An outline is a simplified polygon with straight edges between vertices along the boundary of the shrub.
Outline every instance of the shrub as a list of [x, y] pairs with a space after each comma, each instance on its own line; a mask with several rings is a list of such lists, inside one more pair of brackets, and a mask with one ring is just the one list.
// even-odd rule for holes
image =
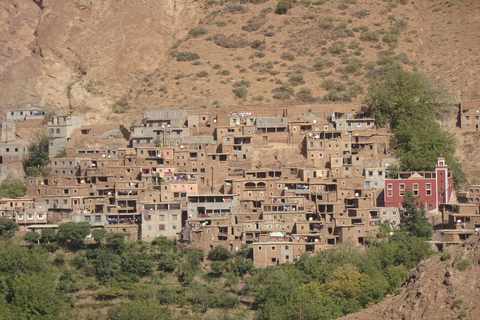
[[52, 264], [55, 266], [59, 267], [60, 266], [64, 266], [66, 262], [65, 255], [61, 254], [57, 254], [54, 259]]
[[441, 256], [441, 261], [445, 261], [451, 259], [451, 253], [449, 252], [444, 252]]
[[334, 43], [329, 49], [329, 52], [334, 55], [340, 54], [346, 52], [346, 49], [342, 45], [338, 43]]
[[272, 90], [272, 93], [274, 93], [273, 98], [276, 99], [281, 100], [285, 100], [289, 99], [293, 96], [294, 92], [294, 89], [288, 84], [284, 84], [280, 87], [276, 88]]
[[207, 77], [209, 75], [208, 72], [204, 71], [201, 71], [195, 74], [197, 75], [195, 76], [200, 77]]
[[218, 21], [217, 20], [216, 25], [219, 27], [224, 27], [228, 24], [224, 21], [222, 20]]
[[256, 49], [257, 49], [263, 44], [262, 41], [258, 40], [256, 40], [252, 42], [251, 47], [251, 48]]
[[193, 27], [195, 28], [191, 28], [189, 32], [189, 35], [196, 38], [197, 37], [204, 35], [208, 33], [207, 29], [202, 27]]
[[369, 61], [365, 63], [365, 67], [367, 70], [371, 70], [375, 69], [376, 65], [376, 63], [372, 61]]
[[293, 54], [289, 52], [283, 52], [281, 55], [281, 59], [289, 61], [294, 61], [295, 59], [295, 58], [294, 54]]
[[97, 300], [109, 300], [114, 299], [118, 297], [124, 296], [126, 292], [125, 291], [124, 289], [117, 287], [110, 287], [108, 288], [104, 288], [97, 292], [94, 296]]
[[331, 16], [325, 16], [320, 23], [320, 28], [325, 30], [332, 29], [334, 26], [334, 18]]
[[305, 82], [303, 78], [303, 74], [299, 73], [295, 73], [290, 76], [288, 80], [293, 87], [300, 85], [305, 84]]
[[180, 52], [177, 56], [177, 61], [191, 61], [199, 59], [199, 55], [195, 53], [189, 52]]
[[325, 60], [321, 59], [316, 59], [314, 62], [314, 63], [313, 67], [318, 70], [323, 70], [325, 68], [326, 62]]
[[230, 13], [237, 14], [243, 14], [248, 12], [248, 9], [241, 5], [237, 4], [233, 4], [228, 6], [225, 8], [225, 11]]
[[335, 82], [335, 81], [331, 79], [327, 79], [322, 83], [322, 87], [326, 90], [329, 91], [331, 90], [342, 91], [346, 90], [346, 86], [344, 83], [340, 82]]
[[291, 9], [293, 6], [293, 0], [279, 0], [279, 3], [278, 1], [277, 6], [275, 12], [277, 14], [286, 14], [290, 8]]
[[210, 251], [208, 255], [208, 259], [212, 261], [226, 261], [229, 259], [230, 255], [230, 253], [228, 249], [224, 247], [220, 246], [216, 246], [215, 248]]
[[318, 99], [312, 96], [311, 93], [311, 89], [307, 87], [302, 87], [299, 91], [297, 95], [297, 97], [300, 101], [308, 103], [312, 103], [317, 101]]
[[265, 53], [260, 51], [258, 52], [254, 52], [254, 56], [258, 58], [262, 58], [265, 57]]
[[235, 89], [234, 88], [233, 93], [234, 93], [236, 98], [242, 98], [242, 99], [246, 97], [248, 93], [247, 89], [244, 87], [240, 87]]
[[358, 72], [358, 71], [361, 67], [361, 65], [359, 63], [355, 62], [351, 62], [345, 67], [345, 71], [350, 74], [354, 74], [354, 73]]
[[215, 43], [221, 47], [228, 48], [242, 48], [246, 47], [251, 43], [243, 36], [239, 36], [235, 34], [233, 34], [229, 36], [219, 35], [215, 41]]
[[397, 36], [393, 34], [389, 33], [384, 35], [382, 40], [390, 46], [390, 48], [394, 48], [398, 46], [399, 40]]
[[460, 271], [464, 271], [470, 266], [471, 262], [469, 259], [461, 259], [457, 264], [457, 269]]
[[228, 70], [222, 70], [221, 73], [221, 75], [228, 76], [226, 75], [230, 75], [230, 71]]
[[266, 20], [260, 17], [256, 16], [248, 20], [246, 25], [242, 26], [242, 30], [250, 32], [256, 31], [260, 29], [266, 22]]
[[128, 102], [126, 97], [123, 97], [123, 98], [114, 103], [114, 104], [112, 107], [113, 114], [114, 113], [121, 114], [126, 112], [129, 108], [130, 110], [130, 106]]
[[375, 42], [379, 41], [380, 36], [379, 32], [373, 31], [363, 31], [360, 36], [360, 40], [365, 41]]

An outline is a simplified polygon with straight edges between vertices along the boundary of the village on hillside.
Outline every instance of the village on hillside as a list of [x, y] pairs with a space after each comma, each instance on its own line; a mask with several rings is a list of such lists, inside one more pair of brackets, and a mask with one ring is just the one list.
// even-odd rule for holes
[[[433, 244], [439, 249], [465, 240], [480, 228], [480, 186], [470, 186], [466, 192], [455, 193], [452, 174], [440, 154], [435, 171], [427, 172], [400, 172], [394, 176], [389, 170], [396, 162], [392, 154], [393, 133], [376, 127], [374, 116], [362, 104], [326, 104], [321, 105], [269, 106], [240, 106], [218, 109], [145, 111], [141, 125], [130, 128], [120, 125], [85, 125], [82, 115], [46, 116], [46, 110], [33, 106], [8, 110], [2, 123], [0, 153], [0, 180], [24, 175], [24, 162], [28, 156], [29, 141], [25, 133], [45, 124], [49, 136], [50, 172], [47, 176], [26, 177], [27, 194], [21, 199], [0, 199], [0, 207], [3, 217], [14, 219], [21, 229], [20, 234], [47, 228], [57, 229], [60, 222], [89, 222], [92, 228], [103, 228], [109, 232], [125, 234], [128, 240], [150, 241], [161, 236], [176, 240], [181, 246], [208, 251], [219, 245], [236, 252], [246, 245], [253, 249], [255, 267], [266, 267], [294, 261], [304, 253], [330, 249], [341, 243], [348, 242], [364, 247], [370, 237], [375, 237], [384, 222], [395, 228], [400, 224], [404, 191], [411, 189], [428, 211], [435, 230]], [[479, 127], [480, 101], [467, 101], [460, 104], [458, 125], [462, 131], [477, 131]]]

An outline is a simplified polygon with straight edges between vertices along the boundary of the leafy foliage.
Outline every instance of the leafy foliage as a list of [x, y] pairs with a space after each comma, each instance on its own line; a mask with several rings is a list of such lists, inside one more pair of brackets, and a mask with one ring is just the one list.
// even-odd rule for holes
[[28, 176], [37, 176], [41, 173], [40, 169], [47, 165], [49, 161], [49, 152], [48, 150], [49, 144], [52, 139], [45, 131], [39, 130], [35, 131], [28, 147], [29, 157], [25, 164], [25, 170]]
[[59, 241], [64, 244], [68, 245], [71, 249], [76, 249], [81, 247], [85, 238], [90, 232], [90, 227], [89, 223], [85, 222], [74, 223], [73, 222], [66, 223], [60, 224], [58, 229], [57, 236]]
[[0, 217], [0, 237], [4, 239], [7, 239], [13, 237], [14, 233], [14, 232], [19, 230], [19, 227], [17, 223], [11, 219], [7, 218]]
[[421, 75], [400, 70], [389, 72], [385, 77], [371, 83], [368, 95], [367, 102], [376, 116], [376, 122], [380, 125], [389, 125], [395, 133], [396, 143], [396, 150], [395, 155], [400, 159], [400, 170], [434, 170], [438, 157], [443, 155], [452, 172], [456, 183], [462, 183], [465, 179], [465, 175], [458, 160], [454, 157], [455, 149], [455, 143], [452, 135], [442, 130], [437, 122], [435, 122], [436, 108], [445, 108], [444, 102], [438, 99], [442, 99], [446, 94], [440, 94], [438, 88]]
[[6, 179], [5, 178], [0, 185], [0, 197], [13, 198], [19, 198], [25, 195], [26, 191], [26, 187], [25, 185], [21, 180], [17, 179], [12, 180]]
[[413, 235], [417, 237], [429, 239], [433, 234], [433, 226], [429, 223], [428, 218], [428, 212], [424, 207], [422, 203], [418, 202], [414, 195], [413, 191], [409, 188], [407, 188], [404, 195], [404, 200], [402, 204], [405, 210], [403, 216], [403, 221], [407, 227], [407, 230]]

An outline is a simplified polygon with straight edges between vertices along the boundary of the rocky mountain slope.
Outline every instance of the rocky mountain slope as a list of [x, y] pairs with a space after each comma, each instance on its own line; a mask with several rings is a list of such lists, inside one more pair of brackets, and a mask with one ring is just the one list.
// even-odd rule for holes
[[416, 269], [412, 269], [407, 277], [407, 281], [399, 294], [385, 298], [382, 302], [358, 313], [345, 316], [341, 320], [405, 319], [403, 320], [432, 319], [480, 319], [480, 308], [477, 304], [480, 300], [480, 268], [479, 264], [480, 254], [480, 236], [473, 236], [463, 244], [450, 247], [446, 251], [450, 252], [451, 256], [439, 254], [419, 263]]

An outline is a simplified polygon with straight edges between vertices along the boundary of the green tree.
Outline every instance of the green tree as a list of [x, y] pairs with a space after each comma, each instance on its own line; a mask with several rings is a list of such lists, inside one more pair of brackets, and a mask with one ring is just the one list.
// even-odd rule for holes
[[116, 271], [120, 269], [121, 261], [120, 257], [116, 254], [110, 249], [106, 248], [99, 248], [95, 250], [95, 258], [94, 263], [96, 272], [96, 276], [99, 282], [103, 283], [107, 281], [113, 277]]
[[10, 238], [14, 236], [14, 232], [19, 230], [19, 226], [18, 225], [14, 220], [7, 218], [0, 217], [0, 237], [6, 239]]
[[419, 203], [413, 192], [410, 188], [407, 188], [404, 195], [404, 200], [402, 204], [404, 208], [404, 213], [402, 218], [403, 222], [406, 226], [408, 231], [414, 236], [429, 239], [433, 234], [433, 229], [432, 225], [428, 222], [428, 212], [424, 207], [422, 203]]
[[33, 244], [38, 244], [40, 239], [40, 234], [34, 231], [30, 231], [32, 232], [27, 232], [24, 237], [25, 240]]
[[19, 198], [25, 195], [26, 191], [26, 187], [25, 185], [21, 180], [17, 179], [12, 180], [6, 179], [5, 178], [0, 185], [0, 197], [15, 198]]
[[110, 249], [117, 254], [120, 255], [124, 252], [126, 248], [125, 239], [125, 234], [121, 233], [108, 233], [106, 237], [106, 242], [105, 246]]
[[161, 308], [154, 304], [150, 303], [147, 301], [138, 301], [134, 300], [134, 301], [123, 303], [117, 306], [111, 307], [108, 311], [108, 315], [110, 319], [115, 320], [168, 320], [172, 319], [170, 311], [167, 309]]
[[53, 278], [47, 274], [23, 274], [13, 280], [12, 287], [12, 305], [17, 312], [22, 318], [33, 319], [50, 319], [58, 316], [64, 303], [57, 294], [56, 289], [55, 282]]
[[65, 223], [59, 225], [57, 234], [57, 238], [61, 244], [66, 245], [72, 249], [77, 249], [81, 247], [85, 238], [90, 232], [90, 224], [87, 222], [80, 222], [78, 223], [71, 222]]
[[38, 130], [33, 133], [33, 138], [32, 138], [28, 147], [29, 157], [25, 164], [25, 170], [27, 174], [33, 176], [37, 176], [41, 173], [41, 169], [47, 165], [49, 161], [49, 144], [52, 139], [45, 131]]
[[159, 250], [164, 253], [167, 252], [176, 252], [177, 250], [176, 241], [174, 240], [170, 240], [165, 237], [161, 236], [162, 237], [157, 237], [151, 242], [152, 246], [156, 246], [158, 250]]
[[94, 239], [99, 245], [105, 237], [107, 232], [105, 229], [94, 229], [92, 232]]
[[47, 229], [42, 229], [41, 233], [41, 237], [40, 241], [43, 243], [50, 243], [55, 241], [56, 239], [56, 234], [54, 229], [53, 229], [45, 228]]
[[230, 254], [229, 250], [221, 246], [216, 246], [215, 248], [210, 251], [208, 255], [208, 259], [212, 261], [226, 261], [230, 258]]
[[411, 73], [401, 70], [395, 70], [387, 73], [384, 77], [380, 77], [372, 82], [367, 97], [366, 102], [375, 115], [377, 124], [382, 125], [388, 125], [393, 131], [395, 135], [396, 147], [395, 155], [400, 159], [400, 170], [433, 170], [440, 155], [444, 156], [449, 167], [453, 174], [455, 183], [461, 183], [465, 181], [465, 175], [458, 160], [455, 156], [455, 143], [452, 135], [442, 130], [436, 121], [436, 116], [447, 114], [453, 107], [452, 100], [445, 97], [449, 95], [445, 88], [431, 81], [419, 73]]

